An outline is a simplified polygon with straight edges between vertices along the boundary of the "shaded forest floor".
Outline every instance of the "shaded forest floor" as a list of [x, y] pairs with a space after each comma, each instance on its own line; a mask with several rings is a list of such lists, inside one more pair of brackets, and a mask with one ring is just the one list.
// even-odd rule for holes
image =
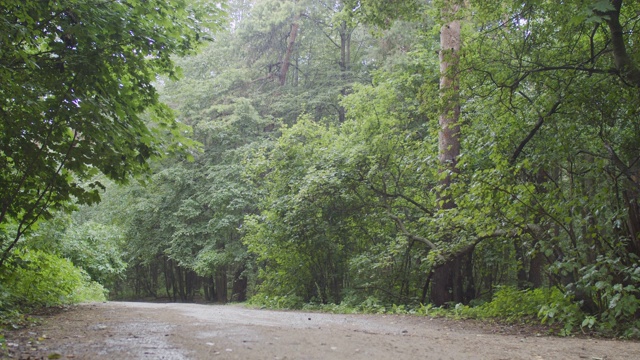
[[80, 305], [55, 314], [44, 315], [42, 324], [26, 329], [5, 333], [7, 349], [1, 352], [4, 358], [23, 359], [287, 359], [534, 359], [586, 359], [593, 360], [640, 359], [640, 343], [636, 342], [588, 338], [562, 338], [544, 335], [535, 327], [506, 326], [472, 321], [458, 321], [425, 317], [393, 315], [345, 315], [305, 312], [257, 310], [234, 305], [165, 304], [124, 302], [111, 302]]

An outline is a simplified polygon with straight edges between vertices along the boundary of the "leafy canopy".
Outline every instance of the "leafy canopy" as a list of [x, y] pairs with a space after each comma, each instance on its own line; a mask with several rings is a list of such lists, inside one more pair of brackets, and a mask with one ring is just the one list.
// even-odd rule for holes
[[[206, 6], [187, 0], [164, 1], [151, 0], [94, 1], [90, 0], [36, 1], [11, 0], [0, 3], [0, 117], [0, 189], [0, 240], [5, 255], [27, 229], [42, 217], [48, 217], [54, 209], [63, 207], [73, 199], [80, 203], [93, 203], [99, 200], [98, 189], [102, 186], [98, 181], [82, 186], [80, 181], [101, 172], [118, 182], [125, 182], [129, 176], [146, 171], [149, 157], [181, 149], [192, 143], [184, 137], [170, 143], [157, 135], [180, 136], [184, 130], [173, 118], [170, 110], [159, 102], [157, 93], [152, 84], [158, 74], [178, 75], [171, 56], [191, 53], [205, 36], [218, 27], [223, 14], [220, 6]], [[12, 224], [12, 241], [8, 237], [8, 224]]]

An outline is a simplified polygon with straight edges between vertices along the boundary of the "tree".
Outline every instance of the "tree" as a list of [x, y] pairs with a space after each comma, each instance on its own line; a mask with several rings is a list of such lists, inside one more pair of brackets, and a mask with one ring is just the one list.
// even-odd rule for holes
[[[438, 154], [441, 177], [438, 202], [436, 206], [440, 213], [455, 212], [456, 200], [451, 189], [455, 176], [459, 172], [457, 164], [461, 148], [460, 128], [459, 57], [461, 42], [461, 2], [456, 0], [442, 2], [440, 9], [440, 48], [439, 52], [440, 72], [440, 93], [441, 105], [439, 117], [438, 144]], [[442, 257], [432, 268], [427, 283], [431, 282], [430, 300], [434, 305], [441, 306], [451, 302], [468, 302], [475, 294], [470, 280], [471, 268], [471, 254], [473, 247], [468, 247], [463, 251], [453, 251], [446, 257]], [[412, 0], [389, 3], [373, 0], [360, 2], [361, 7], [356, 14], [387, 28], [393, 20], [412, 14], [409, 10], [418, 8], [418, 3]], [[454, 228], [446, 224], [441, 224], [438, 230], [442, 237], [440, 247], [432, 243], [432, 250], [445, 250], [455, 244], [454, 235], [448, 232]], [[398, 216], [392, 215], [402, 230], [410, 236], [424, 238], [415, 234], [410, 234]]]
[[[471, 2], [477, 31], [469, 42], [462, 67], [470, 70], [462, 80], [463, 95], [482, 101], [467, 102], [463, 110], [469, 115], [469, 134], [487, 134], [465, 138], [464, 146], [477, 154], [464, 165], [475, 172], [476, 184], [485, 188], [482, 198], [485, 205], [494, 202], [496, 192], [506, 194], [516, 201], [495, 208], [494, 212], [506, 224], [535, 223], [542, 231], [535, 233], [525, 232], [513, 240], [513, 245], [521, 254], [523, 270], [544, 272], [546, 281], [557, 286], [580, 303], [583, 310], [597, 316], [610, 326], [616, 322], [615, 317], [631, 319], [640, 302], [636, 290], [639, 280], [631, 271], [637, 266], [638, 248], [637, 188], [638, 118], [636, 109], [640, 103], [637, 84], [638, 46], [633, 40], [634, 28], [639, 22], [637, 2], [606, 1], [573, 1], [560, 4], [552, 2], [530, 2], [500, 3], [481, 1]], [[630, 311], [622, 310], [617, 299], [624, 299], [625, 307]], [[528, 277], [539, 283], [535, 276]]]
[[3, 50], [0, 56], [0, 94], [4, 100], [0, 106], [0, 160], [3, 170], [0, 176], [0, 232], [1, 266], [19, 240], [39, 219], [49, 218], [54, 210], [68, 208], [71, 202], [94, 203], [99, 200], [100, 181], [83, 182], [99, 172], [120, 183], [126, 182], [129, 177], [146, 171], [150, 157], [181, 149], [191, 143], [184, 138], [173, 143], [163, 139], [162, 134], [181, 135], [181, 125], [174, 120], [168, 108], [160, 103], [152, 83], [158, 74], [178, 75], [171, 56], [188, 54], [217, 27], [223, 12], [216, 6], [205, 7], [185, 1], [115, 1], [97, 2], [88, 0], [40, 1], [9, 1], [0, 4], [0, 40]]
[[[456, 204], [450, 190], [454, 176], [458, 172], [457, 165], [461, 149], [460, 129], [459, 62], [459, 55], [461, 44], [461, 26], [459, 18], [460, 6], [456, 0], [446, 1], [441, 11], [443, 24], [440, 31], [440, 44], [441, 48], [439, 53], [440, 69], [440, 95], [443, 104], [439, 118], [440, 129], [438, 133], [439, 160], [442, 174], [441, 187], [439, 201], [441, 210], [445, 211], [455, 208]], [[459, 303], [469, 301], [474, 294], [465, 294], [465, 286], [473, 293], [473, 288], [469, 285], [470, 253], [454, 254], [453, 259], [448, 259], [443, 263], [437, 265], [433, 271], [430, 301], [437, 306], [441, 306], [451, 302]]]

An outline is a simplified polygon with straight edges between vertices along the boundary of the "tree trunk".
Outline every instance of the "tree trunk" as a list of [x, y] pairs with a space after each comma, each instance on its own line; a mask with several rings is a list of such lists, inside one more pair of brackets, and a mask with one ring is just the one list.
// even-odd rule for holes
[[241, 265], [236, 271], [234, 275], [233, 283], [232, 288], [232, 293], [231, 297], [232, 301], [242, 302], [247, 300], [246, 292], [247, 293], [248, 280], [245, 274], [244, 276], [245, 267]]
[[[448, 188], [451, 184], [452, 179], [451, 174], [456, 172], [457, 159], [460, 154], [460, 127], [458, 123], [460, 114], [458, 75], [459, 54], [461, 37], [460, 32], [460, 25], [459, 21], [455, 20], [444, 25], [441, 30], [441, 50], [439, 55], [440, 61], [440, 95], [443, 100], [444, 105], [439, 120], [440, 130], [438, 135], [439, 139], [439, 161], [441, 165], [441, 171], [448, 173], [442, 182], [444, 189]], [[445, 196], [440, 198], [444, 201], [442, 209], [451, 209], [456, 207], [455, 202], [450, 196]], [[457, 5], [454, 10], [457, 11]]]
[[[439, 160], [441, 167], [440, 171], [446, 173], [441, 183], [444, 193], [439, 194], [439, 201], [443, 210], [456, 208], [455, 200], [445, 191], [450, 187], [452, 180], [452, 174], [457, 171], [456, 167], [457, 159], [460, 153], [460, 128], [458, 123], [460, 114], [458, 75], [459, 52], [461, 43], [460, 22], [454, 19], [460, 7], [452, 0], [444, 4], [442, 12], [444, 23], [440, 33], [441, 49], [439, 54], [440, 66], [440, 95], [443, 101], [443, 108], [439, 120]], [[456, 256], [433, 270], [430, 298], [431, 303], [436, 306], [441, 306], [451, 302], [464, 302], [464, 291], [466, 272], [462, 267], [464, 263], [462, 256]]]
[[222, 268], [217, 270], [214, 277], [215, 281], [216, 297], [216, 301], [219, 303], [227, 303], [227, 282], [226, 269]]
[[528, 281], [534, 289], [543, 287], [543, 268], [546, 262], [544, 255], [540, 251], [536, 251], [530, 261], [528, 277]]
[[158, 267], [157, 263], [154, 262], [148, 265], [148, 281], [146, 281], [146, 285], [148, 296], [150, 296], [155, 298], [159, 297], [157, 295], [158, 284], [157, 283], [158, 271]]
[[190, 270], [185, 270], [185, 295], [186, 301], [191, 302], [195, 301], [194, 300], [195, 290], [197, 288], [198, 278], [197, 274], [194, 271]]
[[295, 42], [298, 32], [299, 27], [300, 13], [296, 13], [293, 20], [288, 38], [287, 50], [286, 50], [281, 66], [279, 77], [279, 81], [281, 86], [285, 85], [286, 81], [287, 73], [290, 65], [291, 57], [294, 48]]
[[[341, 79], [343, 83], [342, 85], [341, 94], [344, 98], [348, 93], [348, 89], [346, 85], [349, 76], [350, 66], [350, 53], [352, 29], [349, 28], [346, 21], [342, 21], [339, 32], [340, 34], [340, 50], [341, 52], [340, 61]], [[339, 105], [339, 122], [342, 123], [345, 121], [346, 116], [346, 112], [343, 106]]]
[[141, 279], [141, 272], [140, 270], [141, 266], [140, 264], [136, 264], [134, 268], [134, 282], [133, 280], [134, 288], [134, 293], [136, 298], [140, 297], [140, 291], [141, 285], [140, 287]]
[[607, 16], [606, 21], [610, 32], [612, 48], [612, 53], [614, 58], [614, 62], [620, 76], [628, 83], [636, 87], [640, 87], [640, 69], [629, 54], [626, 48], [629, 40], [624, 40], [625, 32], [622, 24], [620, 21], [620, 16], [623, 0], [611, 0], [611, 5], [613, 5], [614, 9], [603, 14]]
[[181, 302], [185, 302], [186, 300], [185, 294], [184, 279], [183, 271], [179, 265], [175, 265], [176, 270], [177, 288], [178, 294]]
[[202, 286], [203, 286], [204, 297], [206, 302], [212, 302], [214, 299], [214, 287], [213, 278], [212, 276], [208, 276], [203, 278]]

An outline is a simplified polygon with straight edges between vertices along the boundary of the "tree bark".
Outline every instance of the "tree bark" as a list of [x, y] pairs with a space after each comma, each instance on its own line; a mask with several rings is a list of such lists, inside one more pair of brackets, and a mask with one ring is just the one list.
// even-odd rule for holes
[[612, 0], [611, 3], [614, 8], [614, 10], [606, 12], [607, 17], [606, 22], [610, 31], [613, 56], [615, 65], [621, 78], [630, 85], [636, 87], [640, 87], [640, 70], [629, 55], [626, 48], [626, 43], [624, 37], [624, 30], [622, 25], [620, 22], [620, 13], [622, 6], [623, 0]]
[[216, 297], [216, 301], [219, 303], [227, 303], [227, 287], [228, 289], [227, 282], [226, 269], [222, 268], [217, 270], [214, 277], [215, 281]]
[[[443, 25], [441, 32], [441, 50], [439, 55], [440, 61], [440, 95], [443, 100], [443, 109], [439, 119], [440, 130], [438, 135], [439, 139], [439, 161], [441, 165], [441, 171], [448, 173], [442, 183], [445, 188], [449, 187], [451, 183], [451, 174], [456, 172], [457, 157], [460, 155], [460, 127], [458, 123], [460, 114], [459, 92], [458, 77], [457, 71], [458, 67], [461, 36], [460, 31], [460, 22], [455, 20]], [[442, 206], [443, 209], [450, 209], [456, 206], [454, 200], [447, 196], [440, 198], [446, 201]]]
[[280, 86], [284, 86], [286, 82], [287, 73], [290, 65], [291, 57], [294, 47], [296, 38], [298, 33], [300, 17], [300, 13], [296, 13], [293, 20], [288, 38], [287, 50], [286, 50], [281, 66], [279, 77]]
[[[452, 209], [456, 207], [455, 201], [447, 191], [452, 183], [452, 175], [457, 171], [456, 167], [457, 159], [460, 154], [460, 128], [458, 123], [460, 114], [458, 75], [459, 54], [461, 41], [460, 22], [454, 18], [460, 7], [455, 1], [450, 0], [444, 4], [442, 15], [444, 23], [440, 32], [441, 49], [439, 54], [440, 68], [440, 95], [443, 102], [443, 108], [439, 120], [440, 129], [438, 136], [440, 171], [446, 173], [441, 183], [443, 191], [439, 196], [439, 201], [442, 210]], [[465, 294], [464, 288], [466, 284], [464, 267], [469, 265], [462, 259], [469, 255], [459, 254], [449, 259], [443, 264], [434, 269], [431, 280], [430, 302], [437, 307], [453, 302], [464, 302]]]

